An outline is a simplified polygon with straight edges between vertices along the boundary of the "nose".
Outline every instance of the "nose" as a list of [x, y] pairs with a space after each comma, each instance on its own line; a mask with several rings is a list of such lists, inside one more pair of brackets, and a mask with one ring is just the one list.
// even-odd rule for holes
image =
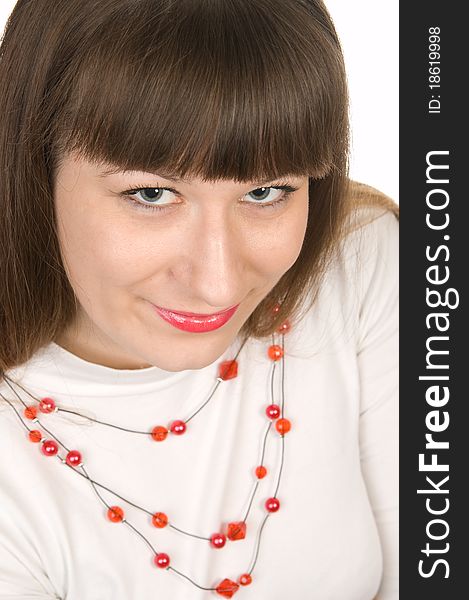
[[221, 310], [230, 307], [243, 299], [246, 294], [247, 247], [240, 227], [230, 215], [226, 207], [218, 206], [214, 210], [212, 205], [212, 210], [204, 210], [192, 221], [192, 225], [188, 234], [182, 241], [184, 251], [182, 260], [179, 265], [179, 278], [195, 300], [196, 308], [205, 307], [204, 312]]

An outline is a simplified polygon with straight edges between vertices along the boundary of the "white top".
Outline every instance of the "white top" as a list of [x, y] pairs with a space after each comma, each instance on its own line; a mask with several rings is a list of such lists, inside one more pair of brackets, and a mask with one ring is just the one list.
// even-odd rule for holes
[[[38, 418], [67, 448], [80, 450], [88, 476], [146, 510], [150, 515], [97, 486], [106, 503], [123, 507], [128, 524], [111, 522], [91, 483], [57, 458], [42, 455], [39, 443], [31, 443], [16, 413], [0, 398], [0, 599], [62, 600], [203, 600], [220, 595], [200, 590], [175, 572], [154, 566], [152, 550], [130, 525], [141, 531], [156, 551], [170, 555], [171, 565], [203, 587], [214, 587], [225, 578], [235, 580], [250, 569], [255, 553], [258, 530], [266, 513], [263, 502], [274, 494], [280, 465], [282, 439], [273, 426], [268, 435], [264, 462], [269, 474], [260, 481], [247, 521], [246, 539], [229, 542], [222, 549], [213, 549], [208, 541], [191, 537], [170, 528], [156, 529], [151, 523], [151, 512], [165, 512], [175, 527], [206, 538], [230, 522], [243, 521], [255, 482], [254, 468], [260, 463], [263, 433], [268, 423], [264, 408], [271, 402], [270, 376], [274, 365], [274, 401], [281, 403], [281, 361], [274, 363], [266, 355], [269, 341], [250, 340], [239, 354], [239, 377], [220, 383], [211, 401], [191, 420], [183, 436], [169, 435], [165, 442], [155, 442], [149, 436], [121, 431], [62, 411]], [[397, 600], [398, 592], [398, 223], [393, 213], [374, 208], [360, 210], [360, 219], [375, 219], [346, 237], [345, 252], [329, 271], [316, 304], [284, 338], [285, 415], [293, 425], [284, 439], [284, 462], [279, 491], [280, 510], [266, 519], [251, 585], [240, 588], [235, 598], [262, 600], [307, 599], [320, 600]], [[51, 396], [61, 408], [75, 411], [105, 422], [140, 431], [189, 417], [208, 397], [216, 382], [218, 362], [233, 358], [240, 344], [237, 339], [218, 361], [202, 369], [169, 373], [154, 366], [140, 370], [119, 370], [90, 363], [51, 343], [24, 365], [7, 373], [36, 397]], [[4, 382], [0, 390], [12, 402], [16, 396]], [[27, 405], [35, 402], [15, 386]], [[41, 429], [38, 423], [27, 422], [29, 429]]]

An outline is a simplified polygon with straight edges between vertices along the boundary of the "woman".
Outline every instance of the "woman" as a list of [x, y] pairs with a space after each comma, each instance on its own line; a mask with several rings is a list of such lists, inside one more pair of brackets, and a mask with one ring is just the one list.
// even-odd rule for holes
[[229, 597], [364, 600], [397, 598], [397, 208], [385, 195], [347, 179], [348, 131], [346, 77], [336, 33], [323, 3], [315, 0], [264, 0], [213, 2], [206, 0], [56, 0], [52, 11], [48, 0], [19, 0], [6, 27], [0, 66], [0, 162], [1, 166], [0, 285], [0, 449], [2, 456], [0, 503], [0, 598], [124, 599]]

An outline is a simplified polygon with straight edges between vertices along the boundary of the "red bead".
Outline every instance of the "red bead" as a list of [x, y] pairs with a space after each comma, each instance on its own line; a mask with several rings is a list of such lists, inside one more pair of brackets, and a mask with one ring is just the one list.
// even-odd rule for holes
[[278, 511], [280, 507], [280, 503], [278, 499], [274, 497], [268, 499], [265, 503], [265, 507], [267, 511], [272, 513]]
[[250, 574], [246, 573], [244, 574], [242, 574], [238, 579], [238, 583], [243, 586], [244, 586], [248, 585], [252, 583], [252, 578]]
[[281, 412], [280, 407], [275, 404], [271, 404], [267, 406], [265, 411], [268, 418], [272, 419], [272, 420], [276, 419], [280, 416]]
[[37, 407], [35, 406], [29, 406], [24, 409], [23, 413], [25, 417], [26, 418], [30, 420], [36, 419], [37, 415]]
[[279, 303], [275, 304], [272, 310], [273, 315], [274, 314], [277, 314], [279, 311], [281, 307], [281, 305], [282, 304]]
[[152, 431], [151, 434], [153, 440], [158, 442], [160, 441], [164, 441], [166, 438], [168, 434], [168, 430], [166, 427], [160, 426], [155, 426]]
[[42, 445], [41, 448], [42, 453], [47, 456], [53, 456], [57, 454], [58, 450], [58, 445], [55, 441], [51, 440], [45, 440]]
[[39, 410], [43, 413], [51, 413], [55, 411], [56, 410], [56, 406], [55, 401], [51, 398], [46, 397], [41, 400], [39, 404]]
[[224, 547], [226, 543], [226, 536], [220, 533], [216, 533], [211, 536], [210, 541], [211, 546], [218, 549]]
[[289, 432], [291, 428], [291, 422], [287, 419], [282, 418], [278, 420], [275, 424], [275, 426], [278, 432], [282, 435], [283, 435]]
[[279, 360], [283, 355], [283, 351], [281, 346], [277, 345], [270, 345], [268, 349], [268, 357], [275, 361]]
[[231, 598], [235, 594], [239, 588], [239, 585], [235, 582], [231, 580], [226, 578], [216, 587], [216, 592], [220, 595], [227, 598]]
[[277, 329], [277, 333], [285, 335], [287, 333], [291, 330], [291, 324], [289, 320], [288, 319], [282, 323]]
[[180, 420], [176, 420], [172, 422], [170, 426], [170, 430], [173, 434], [180, 435], [184, 434], [186, 430], [186, 424], [184, 421]]
[[233, 522], [228, 524], [227, 536], [230, 540], [234, 541], [244, 539], [246, 535], [246, 522]]
[[163, 528], [167, 526], [168, 522], [168, 518], [166, 514], [161, 512], [156, 512], [152, 517], [152, 523], [155, 527], [159, 528]]
[[231, 379], [237, 377], [238, 371], [238, 365], [237, 361], [233, 359], [234, 360], [223, 361], [219, 366], [219, 376], [222, 380], [226, 380]]
[[66, 458], [66, 462], [69, 466], [74, 467], [80, 466], [82, 462], [82, 456], [80, 452], [76, 450], [72, 450], [67, 454]]
[[265, 477], [267, 473], [267, 469], [263, 466], [261, 465], [256, 468], [255, 473], [258, 479], [262, 479]]
[[37, 443], [42, 441], [42, 435], [40, 431], [36, 430], [31, 430], [28, 435], [31, 442]]
[[170, 558], [168, 554], [164, 553], [159, 553], [155, 555], [154, 562], [157, 567], [162, 568], [166, 568], [169, 566], [170, 562]]
[[124, 511], [118, 506], [113, 506], [108, 509], [107, 514], [108, 519], [113, 522], [118, 523], [116, 522], [121, 522], [124, 518]]

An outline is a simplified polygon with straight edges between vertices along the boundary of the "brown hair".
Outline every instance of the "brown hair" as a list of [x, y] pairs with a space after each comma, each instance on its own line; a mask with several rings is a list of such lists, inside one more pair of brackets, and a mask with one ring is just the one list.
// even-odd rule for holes
[[[321, 0], [176, 0], [56, 0], [52, 10], [50, 0], [19, 0], [7, 23], [1, 46], [0, 73], [0, 212], [0, 373], [27, 361], [37, 350], [58, 336], [75, 319], [78, 303], [64, 270], [56, 230], [53, 191], [54, 176], [66, 153], [74, 150], [89, 161], [111, 165], [111, 169], [159, 172], [181, 178], [191, 176], [208, 180], [227, 179], [245, 182], [291, 175], [309, 175], [309, 216], [304, 243], [299, 258], [257, 307], [241, 329], [242, 336], [267, 337], [287, 316], [293, 317], [310, 291], [317, 289], [337, 241], [341, 236], [349, 205], [347, 170], [349, 133], [347, 84], [340, 45], [328, 12]], [[273, 321], [270, 309], [277, 300], [284, 302]]]

